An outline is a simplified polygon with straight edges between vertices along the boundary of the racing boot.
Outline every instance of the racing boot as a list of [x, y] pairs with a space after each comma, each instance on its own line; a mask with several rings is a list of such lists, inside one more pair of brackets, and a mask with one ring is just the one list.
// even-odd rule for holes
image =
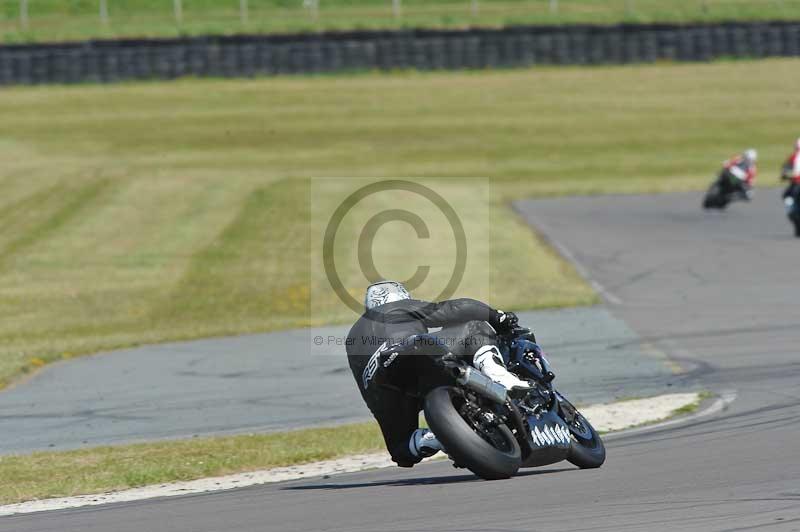
[[495, 382], [499, 383], [507, 389], [511, 395], [519, 396], [524, 394], [531, 390], [531, 386], [528, 382], [521, 379], [507, 370], [497, 347], [493, 346], [483, 346], [474, 354], [473, 363], [476, 368]]
[[420, 459], [432, 456], [442, 449], [443, 451], [443, 446], [429, 429], [416, 429], [412, 434], [409, 443], [409, 450], [412, 455]]

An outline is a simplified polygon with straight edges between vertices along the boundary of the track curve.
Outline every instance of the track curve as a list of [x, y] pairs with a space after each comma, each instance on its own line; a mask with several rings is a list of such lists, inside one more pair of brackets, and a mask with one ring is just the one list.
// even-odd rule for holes
[[523, 217], [572, 254], [586, 272], [605, 292], [615, 314], [625, 320], [643, 339], [631, 340], [666, 351], [685, 368], [675, 385], [737, 392], [737, 401], [713, 416], [658, 430], [624, 435], [609, 439], [607, 464], [599, 470], [581, 471], [562, 465], [528, 471], [510, 480], [486, 483], [445, 463], [434, 463], [408, 470], [384, 470], [272, 485], [214, 494], [0, 519], [0, 530], [29, 531], [111, 530], [229, 531], [385, 531], [638, 530], [744, 530], [767, 527], [771, 530], [800, 530], [800, 462], [795, 443], [800, 435], [800, 327], [797, 300], [800, 292], [792, 275], [800, 262], [800, 245], [783, 219], [779, 202], [767, 192], [750, 205], [737, 205], [724, 213], [702, 213], [697, 194], [576, 198], [520, 202], [515, 205]]

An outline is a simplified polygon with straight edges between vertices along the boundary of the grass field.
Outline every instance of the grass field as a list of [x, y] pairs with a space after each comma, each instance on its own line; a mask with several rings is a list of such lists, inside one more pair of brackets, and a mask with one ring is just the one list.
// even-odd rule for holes
[[[592, 303], [597, 296], [506, 207], [509, 199], [527, 196], [704, 188], [721, 160], [748, 145], [759, 147], [768, 183], [799, 132], [786, 114], [797, 106], [792, 87], [800, 76], [797, 59], [698, 65], [540, 69], [521, 71], [308, 77], [252, 80], [190, 80], [171, 83], [5, 89], [0, 102], [4, 125], [0, 147], [0, 383], [52, 360], [138, 343], [271, 330], [317, 323], [309, 310], [311, 217], [309, 211], [312, 176], [427, 177], [481, 176], [491, 179], [491, 194], [481, 200], [489, 204], [489, 300], [505, 309]], [[325, 320], [348, 321], [351, 313], [335, 309]], [[360, 293], [365, 282], [352, 276], [347, 289]], [[470, 295], [474, 289], [464, 285], [456, 295]]]
[[174, 2], [169, 0], [107, 0], [108, 12], [107, 22], [100, 22], [100, 0], [29, 0], [27, 24], [20, 14], [20, 0], [0, 0], [0, 32], [6, 42], [51, 41], [128, 36], [169, 36], [203, 34], [258, 33], [383, 28], [498, 26], [512, 24], [541, 24], [697, 21], [795, 19], [800, 18], [800, 0], [613, 0], [602, 2], [595, 0], [436, 0], [401, 0], [399, 11], [395, 11], [391, 0], [319, 0], [317, 10], [310, 8], [314, 4], [300, 0], [247, 0], [247, 16], [243, 19], [238, 0], [182, 0], [182, 15], [179, 23], [174, 12]]

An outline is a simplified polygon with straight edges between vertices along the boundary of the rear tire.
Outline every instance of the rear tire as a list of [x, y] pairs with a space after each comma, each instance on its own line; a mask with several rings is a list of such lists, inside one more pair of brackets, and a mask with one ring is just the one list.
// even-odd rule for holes
[[708, 191], [704, 199], [703, 204], [703, 209], [715, 209], [724, 210], [729, 202], [728, 196], [724, 194], [721, 186], [716, 182]]
[[800, 238], [800, 208], [799, 210], [796, 203], [790, 212], [788, 216], [789, 219], [792, 223], [794, 227], [795, 231], [795, 236]]
[[[510, 429], [502, 424], [492, 427], [492, 431], [486, 438], [478, 433], [476, 428], [461, 415], [455, 405], [463, 397], [458, 389], [446, 386], [436, 388], [426, 395], [424, 409], [425, 417], [430, 428], [456, 463], [469, 469], [478, 476], [486, 480], [504, 479], [513, 476], [521, 466], [521, 451], [519, 445]], [[495, 440], [495, 445], [489, 443], [489, 439]]]
[[707, 192], [704, 198], [703, 205], [703, 209], [711, 209], [717, 207], [717, 201], [720, 194], [720, 190], [718, 185], [714, 184]]

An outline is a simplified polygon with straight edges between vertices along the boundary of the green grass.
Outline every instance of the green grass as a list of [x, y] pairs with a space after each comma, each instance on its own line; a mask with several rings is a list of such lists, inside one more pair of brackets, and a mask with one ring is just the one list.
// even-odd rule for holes
[[107, 0], [110, 18], [107, 25], [100, 22], [98, 0], [30, 0], [27, 29], [20, 22], [19, 0], [0, 0], [0, 32], [6, 42], [47, 41], [138, 36], [172, 36], [201, 34], [266, 33], [377, 28], [454, 28], [472, 26], [499, 26], [513, 24], [545, 24], [647, 22], [794, 19], [800, 18], [800, 0], [614, 0], [602, 2], [595, 0], [558, 0], [556, 12], [551, 10], [550, 0], [478, 0], [476, 12], [471, 0], [403, 0], [401, 14], [395, 15], [390, 0], [320, 0], [318, 17], [299, 0], [249, 0], [249, 18], [241, 20], [238, 0], [183, 0], [183, 18], [179, 25], [176, 21], [171, 0]]
[[703, 391], [698, 394], [698, 397], [696, 401], [688, 404], [676, 409], [672, 412], [670, 417], [675, 417], [687, 415], [697, 412], [702, 403], [715, 396], [711, 392], [707, 391]]
[[43, 452], [18, 456], [0, 456], [0, 505], [35, 499], [112, 491], [134, 487], [314, 462], [358, 453], [377, 452], [385, 449], [378, 425], [370, 422], [332, 428], [312, 429], [275, 434], [234, 436], [103, 447], [63, 452]]
[[[38, 499], [106, 492], [162, 483], [180, 481], [315, 462], [356, 454], [386, 451], [377, 423], [368, 422], [327, 428], [318, 428], [280, 433], [216, 437], [91, 448], [73, 451], [41, 452], [23, 455], [0, 456], [0, 505]], [[707, 392], [702, 392], [697, 401], [673, 411], [667, 419], [695, 412], [703, 401], [712, 396]], [[639, 425], [650, 425], [663, 421], [663, 419]]]
[[[0, 104], [3, 126], [0, 142], [0, 384], [53, 360], [134, 344], [271, 330], [353, 319], [324, 286], [313, 291], [322, 313], [312, 313], [309, 303], [315, 281], [309, 246], [321, 227], [312, 223], [310, 194], [328, 208], [335, 204], [336, 180], [329, 195], [313, 177], [425, 178], [486, 177], [492, 186], [472, 199], [490, 212], [486, 239], [477, 243], [487, 258], [488, 285], [465, 282], [455, 296], [481, 295], [502, 309], [518, 309], [593, 303], [597, 298], [570, 266], [559, 259], [507, 207], [512, 197], [699, 189], [705, 187], [722, 159], [751, 144], [759, 148], [767, 183], [779, 167], [798, 131], [785, 114], [795, 106], [793, 87], [800, 77], [797, 59], [698, 65], [544, 69], [472, 73], [443, 73], [235, 80], [195, 80], [103, 86], [4, 88]], [[379, 265], [387, 276], [407, 274], [407, 261]], [[354, 295], [362, 292], [365, 280], [350, 270], [346, 286]], [[446, 260], [427, 247], [419, 254], [436, 266]], [[456, 179], [452, 195], [462, 203], [468, 189]], [[421, 289], [419, 297], [435, 297], [434, 289]]]

